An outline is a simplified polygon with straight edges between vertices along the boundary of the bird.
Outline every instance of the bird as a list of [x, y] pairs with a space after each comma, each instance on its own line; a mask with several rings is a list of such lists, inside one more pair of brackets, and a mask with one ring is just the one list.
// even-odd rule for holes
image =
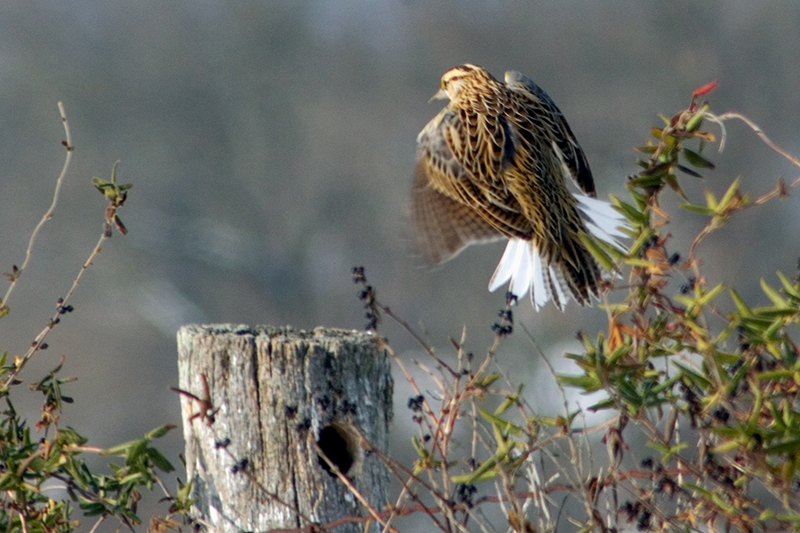
[[[607, 201], [598, 200], [589, 164], [562, 112], [544, 90], [518, 71], [506, 72], [502, 83], [481, 66], [466, 64], [448, 70], [441, 78], [441, 89], [430, 99], [449, 99], [445, 107], [422, 129], [417, 138], [416, 170], [411, 195], [411, 216], [420, 253], [432, 265], [448, 261], [468, 245], [508, 238], [507, 246], [488, 286], [491, 292], [509, 282], [509, 291], [521, 300], [528, 291], [535, 311], [552, 301], [562, 312], [570, 298], [582, 305], [591, 305], [593, 297], [599, 299], [604, 273], [580, 238], [587, 233], [624, 250], [618, 239], [627, 238], [625, 218]], [[579, 192], [570, 191], [567, 178], [574, 182]]]

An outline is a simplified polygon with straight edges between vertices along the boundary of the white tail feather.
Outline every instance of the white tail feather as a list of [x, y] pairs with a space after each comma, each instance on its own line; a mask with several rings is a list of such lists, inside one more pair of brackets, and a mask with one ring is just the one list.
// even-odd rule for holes
[[[569, 288], [561, 273], [552, 265], [545, 264], [537, 248], [532, 241], [520, 239], [510, 239], [489, 283], [489, 290], [494, 291], [509, 282], [509, 291], [521, 299], [530, 289], [530, 296], [533, 307], [537, 311], [551, 300], [563, 311], [571, 295]], [[599, 239], [623, 250], [625, 249], [617, 239], [628, 237], [624, 230], [627, 226], [624, 217], [607, 202], [578, 194], [574, 194], [588, 231]]]
[[610, 203], [592, 198], [579, 194], [574, 195], [578, 202], [578, 206], [583, 216], [589, 230], [596, 237], [622, 250], [626, 249], [618, 242], [617, 238], [625, 238], [628, 236], [621, 229], [627, 227], [627, 223], [624, 217], [612, 207]]
[[510, 239], [503, 255], [490, 281], [489, 290], [493, 291], [509, 282], [509, 291], [520, 299], [530, 290], [532, 304], [537, 311], [552, 299], [551, 286], [556, 286], [562, 303], [566, 301], [563, 290], [559, 287], [562, 281], [558, 276], [554, 275], [554, 268], [543, 266], [543, 261], [537, 249], [531, 241], [519, 239]]
[[532, 253], [532, 242], [520, 239], [509, 239], [505, 251], [490, 281], [489, 290], [493, 291], [510, 281], [509, 291], [519, 297], [524, 296], [535, 281], [535, 265], [538, 254]]
[[490, 281], [489, 290], [493, 292], [510, 280], [518, 268], [517, 251], [523, 248], [525, 241], [517, 239], [510, 239], [502, 256]]
[[510, 288], [511, 292], [516, 295], [523, 296], [528, 290], [531, 285], [532, 273], [531, 254], [527, 245], [523, 242], [518, 247], [518, 252], [519, 262], [516, 274], [512, 276]]
[[585, 223], [588, 230], [596, 237], [604, 241], [612, 244], [618, 247], [621, 246], [614, 237], [593, 222], [586, 220]]
[[608, 202], [576, 193], [574, 196], [582, 206], [585, 206], [585, 211], [598, 214], [614, 220], [623, 220], [624, 218], [619, 212], [614, 209], [612, 205]]

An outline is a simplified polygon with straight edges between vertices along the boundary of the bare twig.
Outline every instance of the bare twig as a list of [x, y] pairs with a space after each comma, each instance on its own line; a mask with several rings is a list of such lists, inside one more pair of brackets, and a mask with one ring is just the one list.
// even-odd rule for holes
[[96, 256], [100, 253], [102, 243], [109, 238], [104, 231], [89, 256], [84, 262], [65, 297], [58, 302], [56, 311], [47, 324], [35, 338], [30, 347], [25, 354], [16, 361], [14, 370], [10, 372], [6, 380], [1, 387], [6, 388], [16, 381], [19, 374], [33, 355], [42, 349], [44, 341], [50, 332], [60, 321], [60, 317], [68, 309], [67, 304], [80, 283], [82, 276], [89, 267]]
[[34, 229], [29, 240], [24, 261], [19, 267], [14, 266], [14, 271], [10, 276], [11, 282], [4, 296], [0, 302], [0, 312], [6, 309], [10, 297], [17, 285], [19, 279], [28, 265], [33, 253], [33, 247], [38, 235], [44, 224], [52, 218], [59, 199], [60, 190], [67, 172], [72, 157], [72, 153], [74, 149], [71, 140], [70, 132], [63, 104], [62, 102], [58, 102], [58, 106], [66, 138], [63, 144], [66, 149], [65, 159], [60, 173], [56, 181], [56, 185], [50, 207], [44, 214]]
[[94, 524], [90, 530], [89, 533], [95, 533], [95, 532], [100, 525], [104, 522], [107, 517], [106, 515], [101, 515]]

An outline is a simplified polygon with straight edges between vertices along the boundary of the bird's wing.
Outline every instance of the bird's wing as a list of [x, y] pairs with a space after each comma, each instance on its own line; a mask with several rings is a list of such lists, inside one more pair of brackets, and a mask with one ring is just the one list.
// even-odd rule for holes
[[433, 264], [441, 263], [453, 257], [465, 247], [472, 243], [487, 242], [501, 238], [505, 236], [471, 207], [453, 199], [449, 196], [436, 190], [429, 181], [424, 165], [418, 163], [414, 184], [412, 188], [411, 209], [412, 220], [417, 238], [418, 249], [427, 261]]
[[417, 161], [416, 176], [412, 192], [412, 216], [421, 250], [435, 264], [453, 256], [462, 248], [472, 243], [492, 240], [504, 237], [524, 237], [529, 233], [528, 224], [513, 196], [488, 180], [482, 179], [462, 165], [453, 152], [460, 148], [451, 144], [461, 142], [456, 134], [460, 127], [458, 114], [446, 108], [422, 130], [417, 139]]
[[522, 104], [521, 115], [516, 117], [519, 124], [522, 128], [521, 135], [529, 134], [543, 138], [552, 138], [553, 146], [557, 151], [561, 162], [576, 185], [588, 196], [594, 197], [596, 193], [592, 175], [584, 153], [560, 110], [544, 90], [534, 83], [531, 79], [516, 71], [509, 71], [505, 73], [506, 87], [518, 96], [518, 101]]

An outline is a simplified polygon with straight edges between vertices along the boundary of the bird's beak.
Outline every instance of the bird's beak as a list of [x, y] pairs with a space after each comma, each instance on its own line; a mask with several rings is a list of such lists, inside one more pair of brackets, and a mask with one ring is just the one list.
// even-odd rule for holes
[[435, 100], [447, 99], [448, 97], [446, 91], [442, 88], [435, 94], [430, 98], [429, 103], [434, 101]]

